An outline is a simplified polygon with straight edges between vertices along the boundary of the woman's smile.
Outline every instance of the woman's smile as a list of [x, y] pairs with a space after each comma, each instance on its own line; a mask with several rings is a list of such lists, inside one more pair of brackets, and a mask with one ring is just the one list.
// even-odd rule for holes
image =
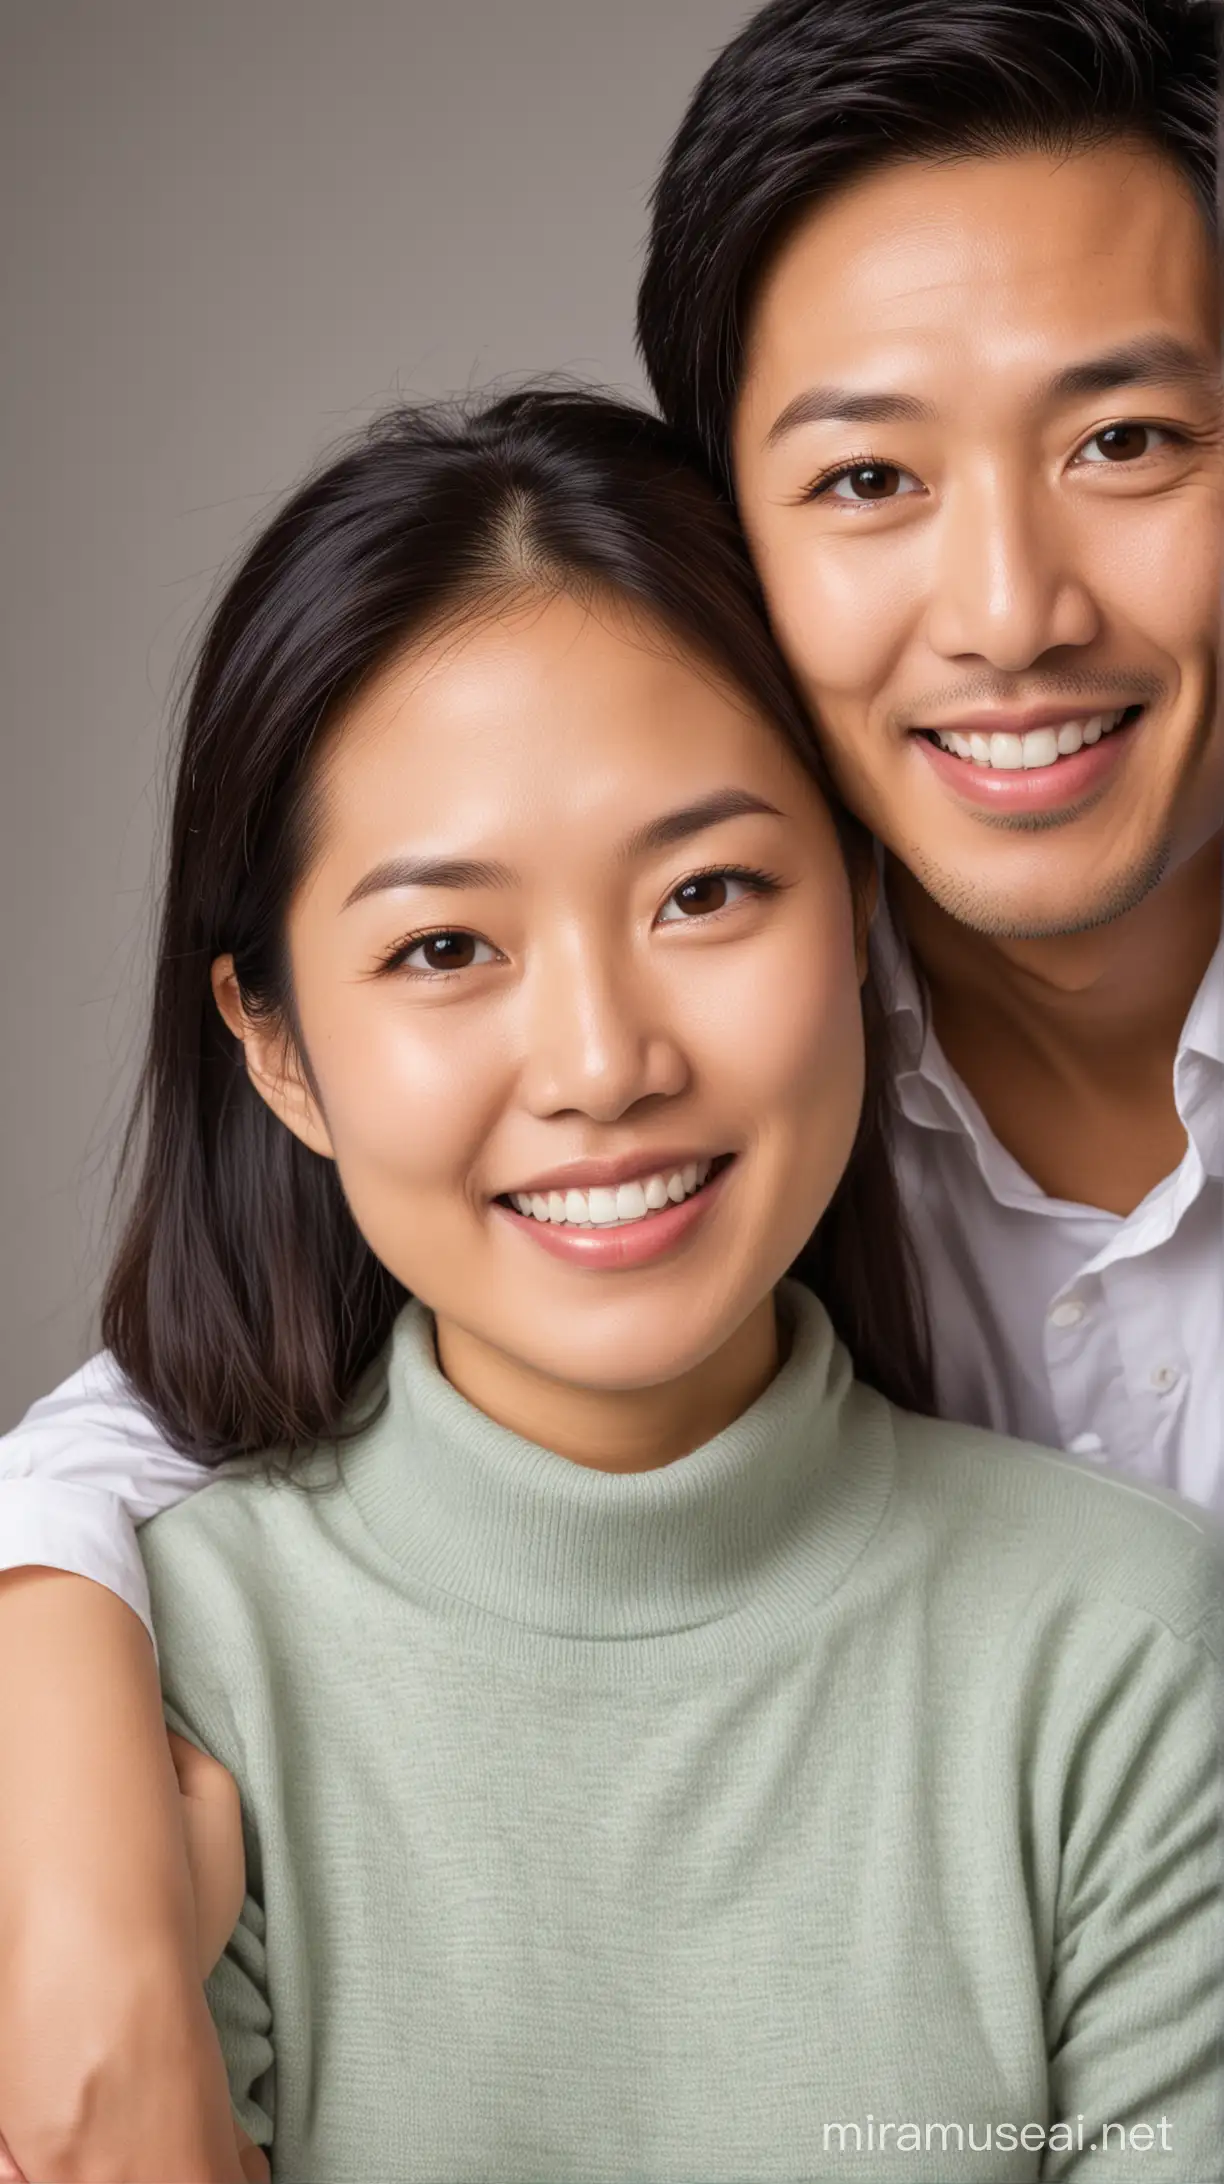
[[627, 1270], [656, 1260], [687, 1239], [720, 1201], [734, 1155], [727, 1154], [715, 1161], [703, 1160], [676, 1167], [658, 1166], [621, 1184], [514, 1194], [494, 1202], [495, 1209], [512, 1223], [516, 1232], [577, 1267], [602, 1271]]

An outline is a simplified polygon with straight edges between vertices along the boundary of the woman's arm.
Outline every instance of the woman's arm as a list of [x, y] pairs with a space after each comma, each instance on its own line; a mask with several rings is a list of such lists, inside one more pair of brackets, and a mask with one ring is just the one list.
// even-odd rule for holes
[[136, 1613], [104, 1586], [57, 1569], [31, 1568], [0, 1574], [0, 1738], [4, 1777], [0, 1809], [0, 2115], [14, 2160], [43, 2184], [236, 2184], [244, 2174], [234, 2141], [225, 2071], [200, 1982], [191, 1878], [152, 1645]]

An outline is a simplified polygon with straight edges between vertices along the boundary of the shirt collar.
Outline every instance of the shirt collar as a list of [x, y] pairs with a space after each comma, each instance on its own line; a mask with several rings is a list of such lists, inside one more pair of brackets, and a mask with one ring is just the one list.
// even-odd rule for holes
[[891, 1032], [893, 1069], [892, 1092], [895, 1105], [918, 1127], [951, 1131], [969, 1138], [981, 1164], [996, 1152], [1008, 1161], [972, 1097], [945, 1057], [934, 1032], [919, 970], [902, 932], [891, 913], [882, 870], [870, 935], [870, 945], [881, 997]]
[[[983, 1113], [943, 1053], [932, 1026], [920, 972], [889, 904], [881, 855], [878, 866], [880, 879], [870, 938], [872, 957], [893, 1043], [893, 1100], [900, 1112], [917, 1127], [955, 1133], [967, 1140], [976, 1163], [996, 1199], [1005, 1204], [1060, 1211], [1065, 1202], [1047, 1198], [995, 1137]], [[1174, 1071], [1175, 1098], [1190, 1141], [1188, 1155], [1196, 1187], [1203, 1175], [1224, 1176], [1224, 1105], [1219, 1073], [1224, 1072], [1224, 899], [1222, 895], [1222, 936], [1200, 983], [1181, 1033]]]
[[1178, 1061], [1190, 1053], [1224, 1068], [1224, 910], [1222, 910], [1222, 937], [1209, 963], [1186, 1020], [1179, 1047]]

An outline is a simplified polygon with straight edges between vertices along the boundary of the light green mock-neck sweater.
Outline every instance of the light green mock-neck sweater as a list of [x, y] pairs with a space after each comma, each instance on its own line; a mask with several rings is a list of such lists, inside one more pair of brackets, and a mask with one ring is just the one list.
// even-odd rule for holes
[[1022, 1445], [900, 1414], [855, 1384], [816, 1301], [789, 1286], [790, 1357], [761, 1400], [713, 1442], [662, 1469], [622, 1478], [523, 1443], [466, 1404], [438, 1372], [428, 1314], [409, 1305], [390, 1348], [388, 1408], [353, 1445], [309, 1461], [316, 1493], [230, 1476], [144, 1529], [169, 1716], [233, 1770], [243, 1791], [250, 1897], [210, 1990], [240, 2118], [271, 2151], [275, 2184], [788, 2184], [824, 2180], [1217, 2184], [1224, 2171], [1224, 1883], [1220, 1552], [1205, 1520], [1146, 1492]]

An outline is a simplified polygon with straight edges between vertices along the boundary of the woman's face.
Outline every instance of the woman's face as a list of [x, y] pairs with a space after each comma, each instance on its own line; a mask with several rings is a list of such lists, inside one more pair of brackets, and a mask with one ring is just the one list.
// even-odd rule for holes
[[356, 1221], [378, 1258], [436, 1313], [441, 1357], [462, 1348], [467, 1394], [480, 1360], [592, 1391], [651, 1389], [682, 1378], [736, 1340], [816, 1225], [845, 1167], [856, 1129], [864, 1077], [859, 978], [851, 896], [828, 809], [777, 731], [667, 638], [612, 606], [588, 607], [562, 597], [536, 601], [410, 650], [364, 691], [332, 737], [321, 766], [321, 829], [313, 863], [289, 910], [289, 948], [300, 1030], [318, 1099], [283, 1083], [273, 1096], [292, 1128], [335, 1162]]

